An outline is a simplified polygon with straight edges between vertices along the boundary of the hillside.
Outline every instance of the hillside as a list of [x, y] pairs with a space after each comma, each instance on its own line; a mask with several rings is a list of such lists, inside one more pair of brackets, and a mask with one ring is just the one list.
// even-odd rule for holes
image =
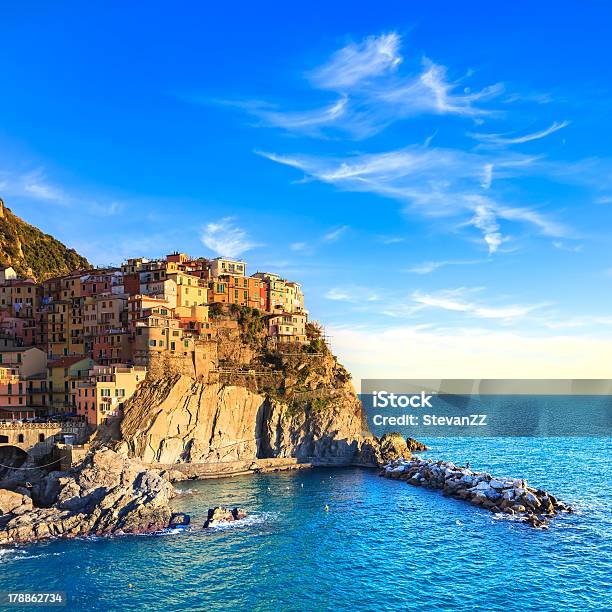
[[55, 276], [65, 274], [73, 270], [91, 267], [88, 261], [74, 250], [69, 248], [53, 237], [42, 232], [15, 215], [0, 198], [0, 263], [12, 266], [20, 276], [28, 276], [40, 281]]

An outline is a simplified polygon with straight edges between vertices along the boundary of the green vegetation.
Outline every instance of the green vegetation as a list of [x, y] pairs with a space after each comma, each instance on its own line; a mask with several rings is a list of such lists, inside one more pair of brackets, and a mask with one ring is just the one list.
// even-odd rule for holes
[[19, 276], [29, 276], [35, 278], [39, 282], [48, 278], [65, 274], [78, 269], [91, 268], [89, 262], [74, 250], [69, 248], [51, 236], [30, 225], [12, 213], [0, 199], [0, 262], [13, 267]]
[[221, 316], [223, 312], [223, 304], [216, 302], [209, 305], [209, 316], [213, 318], [217, 318]]
[[241, 329], [243, 340], [249, 344], [254, 345], [259, 345], [264, 337], [267, 330], [266, 322], [263, 315], [260, 310], [246, 306], [242, 306], [235, 304], [231, 304], [228, 311], [237, 319]]

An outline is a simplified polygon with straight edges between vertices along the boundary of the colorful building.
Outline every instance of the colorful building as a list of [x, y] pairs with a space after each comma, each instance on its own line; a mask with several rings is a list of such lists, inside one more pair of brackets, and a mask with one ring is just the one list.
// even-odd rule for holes
[[306, 327], [307, 318], [305, 314], [293, 313], [282, 313], [273, 315], [269, 319], [269, 336], [280, 344], [295, 343], [303, 343], [307, 342], [305, 326]]
[[67, 356], [48, 362], [47, 367], [47, 382], [49, 397], [49, 407], [54, 413], [69, 412], [75, 412], [76, 406], [77, 384], [87, 376], [89, 371], [94, 365], [93, 361], [90, 357], [78, 356]]
[[246, 265], [245, 261], [229, 259], [221, 257], [218, 257], [210, 261], [210, 270], [212, 278], [215, 278], [221, 275], [226, 274], [245, 276], [246, 274]]
[[87, 380], [78, 382], [76, 392], [76, 413], [81, 416], [93, 427], [97, 427], [108, 419], [120, 416], [125, 403], [135, 392], [139, 385], [146, 378], [146, 368], [137, 366], [130, 366], [121, 364], [110, 366], [95, 365], [88, 373]]
[[234, 304], [242, 306], [248, 306], [252, 308], [263, 309], [265, 302], [261, 296], [261, 286], [263, 281], [259, 278], [224, 274], [215, 278], [209, 282], [208, 297], [208, 303], [219, 303]]

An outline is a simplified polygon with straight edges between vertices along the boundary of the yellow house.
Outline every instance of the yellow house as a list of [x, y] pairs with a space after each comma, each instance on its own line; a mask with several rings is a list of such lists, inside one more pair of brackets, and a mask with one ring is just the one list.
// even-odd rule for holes
[[207, 284], [198, 277], [178, 271], [168, 274], [168, 278], [176, 283], [176, 307], [188, 307], [202, 305], [206, 305], [208, 297]]
[[94, 366], [88, 374], [88, 380], [79, 382], [77, 386], [76, 399], [76, 412], [81, 416], [93, 427], [97, 427], [108, 418], [116, 417], [120, 415], [125, 402], [134, 394], [139, 385], [146, 378], [146, 368], [138, 366], [129, 366], [121, 364], [110, 366]]
[[0, 350], [0, 366], [14, 369], [22, 379], [35, 377], [46, 373], [47, 359], [45, 352], [35, 347], [2, 347]]
[[88, 376], [89, 371], [93, 366], [93, 359], [81, 355], [67, 356], [51, 361], [47, 365], [47, 385], [49, 392], [49, 404], [53, 412], [71, 412], [76, 410], [76, 406], [77, 388], [78, 382], [84, 379]]

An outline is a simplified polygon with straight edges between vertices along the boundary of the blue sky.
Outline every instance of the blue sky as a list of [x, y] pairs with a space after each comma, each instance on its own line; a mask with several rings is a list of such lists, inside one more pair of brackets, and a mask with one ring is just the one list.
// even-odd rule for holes
[[609, 117], [611, 44], [607, 27], [612, 16], [610, 3], [514, 3], [511, 9], [493, 8], [489, 2], [386, 3], [363, 8], [351, 3], [310, 3], [307, 10], [280, 3], [261, 8], [243, 2], [227, 8], [187, 3], [171, 14], [162, 3], [146, 6], [29, 3], [28, 7], [3, 3], [2, 94], [0, 98], [0, 194], [17, 214], [68, 243], [98, 264], [118, 263], [128, 255], [159, 256], [177, 248], [193, 255], [231, 254], [248, 260], [250, 271], [267, 269], [303, 282], [311, 315], [326, 324], [335, 349], [358, 376], [517, 375], [605, 376], [612, 320], [609, 310], [612, 282], [609, 230], [612, 217], [612, 129]]

